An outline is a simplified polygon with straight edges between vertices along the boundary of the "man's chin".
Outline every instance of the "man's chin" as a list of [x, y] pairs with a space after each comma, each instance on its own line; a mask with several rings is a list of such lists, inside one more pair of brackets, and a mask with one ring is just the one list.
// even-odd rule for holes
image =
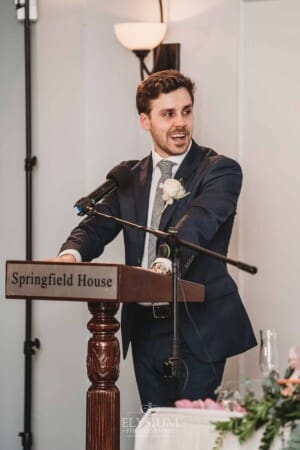
[[183, 143], [185, 144], [176, 144], [172, 145], [169, 149], [169, 153], [173, 155], [178, 155], [183, 154], [187, 151], [188, 147], [188, 143]]
[[162, 156], [163, 157], [181, 155], [185, 153], [189, 147], [190, 140], [189, 142], [174, 144], [176, 143], [172, 143], [172, 144], [167, 146], [161, 147], [160, 146], [156, 147], [156, 152]]

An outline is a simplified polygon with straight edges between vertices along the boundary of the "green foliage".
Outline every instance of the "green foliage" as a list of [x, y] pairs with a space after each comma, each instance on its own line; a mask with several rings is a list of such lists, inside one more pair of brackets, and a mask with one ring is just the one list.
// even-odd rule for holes
[[224, 438], [227, 433], [231, 433], [238, 437], [239, 441], [243, 443], [254, 434], [254, 432], [264, 426], [265, 427], [260, 444], [259, 450], [269, 450], [275, 438], [280, 432], [284, 426], [291, 426], [291, 432], [289, 441], [284, 450], [300, 450], [300, 417], [300, 385], [294, 385], [290, 390], [286, 391], [277, 383], [277, 378], [271, 375], [268, 379], [264, 380], [263, 387], [263, 398], [258, 401], [250, 391], [246, 397], [242, 405], [246, 411], [244, 417], [233, 417], [226, 421], [214, 423], [216, 429], [219, 433], [215, 443], [214, 450], [218, 450], [222, 448]]
[[300, 448], [300, 423], [294, 423], [292, 426], [292, 428], [290, 436], [287, 444], [284, 448], [284, 450], [299, 450]]

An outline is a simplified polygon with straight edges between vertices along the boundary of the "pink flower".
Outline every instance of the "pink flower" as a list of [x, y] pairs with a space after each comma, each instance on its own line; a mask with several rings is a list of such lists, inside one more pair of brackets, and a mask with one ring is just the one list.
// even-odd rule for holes
[[180, 399], [175, 402], [175, 407], [182, 408], [193, 408], [192, 403], [192, 401], [187, 399]]
[[241, 406], [241, 405], [237, 403], [234, 408], [234, 411], [244, 413], [246, 412], [245, 408]]
[[224, 410], [224, 407], [219, 403], [218, 403], [211, 399], [208, 398], [204, 400], [204, 407], [205, 409], [214, 410]]
[[187, 399], [181, 399], [175, 402], [175, 406], [181, 408], [205, 409], [216, 410], [224, 410], [224, 408], [218, 403], [213, 400], [209, 399], [201, 400], [202, 399], [192, 401]]
[[200, 399], [192, 401], [187, 399], [180, 399], [175, 402], [175, 407], [180, 408], [200, 409], [213, 410], [231, 411], [242, 412], [242, 413], [246, 412], [244, 408], [237, 402], [231, 402], [229, 408], [229, 404], [225, 404], [219, 403], [207, 397], [204, 401]]
[[196, 409], [204, 409], [204, 402], [200, 399], [198, 400], [196, 400], [192, 401], [192, 407]]

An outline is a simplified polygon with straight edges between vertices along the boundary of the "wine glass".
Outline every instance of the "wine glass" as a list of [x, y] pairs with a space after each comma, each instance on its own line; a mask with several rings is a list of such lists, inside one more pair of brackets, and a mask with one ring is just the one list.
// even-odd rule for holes
[[260, 330], [260, 345], [259, 364], [261, 373], [264, 379], [272, 375], [278, 376], [279, 372], [278, 352], [277, 347], [277, 333], [272, 330]]

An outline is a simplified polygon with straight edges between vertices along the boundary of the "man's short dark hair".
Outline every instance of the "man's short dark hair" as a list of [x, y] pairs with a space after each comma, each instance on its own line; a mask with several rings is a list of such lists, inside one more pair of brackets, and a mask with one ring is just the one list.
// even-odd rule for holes
[[187, 90], [191, 97], [192, 105], [194, 102], [194, 94], [195, 86], [191, 79], [185, 76], [178, 71], [174, 70], [163, 70], [165, 71], [156, 72], [150, 75], [150, 76], [140, 83], [137, 89], [136, 102], [137, 109], [139, 114], [143, 113], [150, 114], [151, 110], [151, 100], [155, 100], [161, 93], [168, 93], [183, 87]]

